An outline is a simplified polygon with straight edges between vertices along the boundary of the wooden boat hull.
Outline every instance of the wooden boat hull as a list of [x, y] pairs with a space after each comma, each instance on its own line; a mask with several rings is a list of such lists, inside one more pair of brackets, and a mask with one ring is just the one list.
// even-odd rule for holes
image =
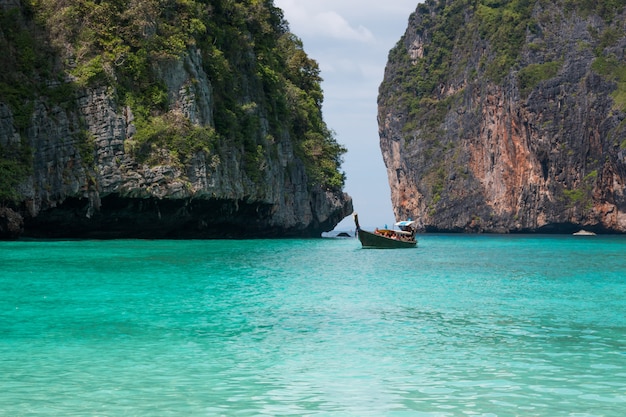
[[416, 240], [401, 240], [390, 238], [370, 232], [358, 228], [357, 233], [363, 248], [393, 249], [396, 248], [414, 248], [418, 245]]

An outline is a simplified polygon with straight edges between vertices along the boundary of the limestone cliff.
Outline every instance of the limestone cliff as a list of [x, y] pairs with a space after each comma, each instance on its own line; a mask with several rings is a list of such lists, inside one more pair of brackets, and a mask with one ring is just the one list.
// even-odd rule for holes
[[81, 1], [0, 1], [0, 53], [4, 54], [3, 72], [0, 76], [0, 237], [13, 238], [19, 236], [116, 238], [120, 237], [181, 238], [315, 236], [330, 230], [353, 210], [350, 197], [342, 192], [344, 174], [339, 170], [343, 151], [321, 119], [321, 92], [318, 65], [306, 56], [298, 39], [290, 33], [280, 11], [271, 0], [250, 2], [149, 0], [105, 2]]
[[406, 33], [391, 52], [379, 93], [379, 123], [380, 143], [392, 192], [392, 200], [396, 217], [417, 219], [425, 231], [504, 232], [571, 232], [580, 228], [601, 232], [626, 232], [626, 25], [626, 2], [619, 0], [593, 3], [574, 0], [544, 1], [428, 0], [411, 15]]

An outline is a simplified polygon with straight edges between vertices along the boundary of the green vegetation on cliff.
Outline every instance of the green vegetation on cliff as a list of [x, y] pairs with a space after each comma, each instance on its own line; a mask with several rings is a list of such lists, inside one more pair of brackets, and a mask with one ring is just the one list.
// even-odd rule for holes
[[58, 98], [68, 93], [57, 83], [45, 83], [42, 77], [51, 77], [50, 50], [40, 43], [36, 37], [41, 33], [27, 26], [18, 9], [4, 11], [0, 9], [0, 53], [3, 68], [0, 72], [0, 105], [7, 105], [12, 111], [13, 129], [18, 133], [18, 140], [6, 137], [7, 142], [0, 141], [0, 203], [14, 202], [20, 198], [17, 187], [32, 171], [32, 158], [31, 151], [23, 136], [29, 124], [34, 107], [33, 100], [39, 95], [43, 94]]
[[16, 188], [26, 176], [32, 172], [31, 163], [32, 165], [32, 158], [30, 154], [30, 150], [27, 145], [17, 146], [6, 145], [0, 147], [0, 202], [11, 202], [19, 199], [19, 194]]
[[598, 56], [591, 67], [600, 74], [614, 81], [617, 85], [617, 89], [612, 95], [616, 108], [622, 110], [626, 110], [626, 63], [618, 61], [615, 56]]
[[[554, 3], [548, 0], [427, 0], [418, 5], [414, 20], [414, 29], [423, 42], [423, 51], [419, 59], [409, 54], [404, 36], [391, 51], [388, 61], [394, 65], [389, 70], [390, 77], [385, 80], [381, 88], [383, 92], [392, 90], [401, 92], [398, 99], [411, 115], [422, 116], [435, 107], [435, 101], [443, 99], [449, 94], [439, 87], [455, 79], [470, 81], [479, 77], [499, 84], [513, 69], [520, 69], [520, 87], [524, 94], [539, 81], [553, 77], [558, 69], [558, 61], [534, 65], [529, 68], [521, 65], [521, 53], [528, 35], [538, 30], [537, 23], [532, 16], [535, 8]], [[583, 0], [560, 0], [561, 6], [567, 13], [575, 13], [581, 16], [596, 14], [610, 23], [626, 4], [626, 0], [593, 1]], [[604, 68], [603, 74], [611, 77], [624, 84], [623, 68], [615, 65], [611, 58], [601, 58], [602, 62], [597, 65]], [[610, 46], [622, 35], [613, 28], [609, 28], [606, 32], [598, 33], [600, 48], [598, 55], [602, 55], [602, 47]], [[621, 101], [626, 94], [620, 92], [615, 98]], [[480, 56], [479, 62], [472, 61]], [[555, 19], [552, 15], [546, 19]]]
[[623, 190], [625, 137], [626, 83], [626, 32], [623, 25], [626, 15], [626, 0], [425, 0], [411, 17], [405, 34], [390, 52], [378, 99], [381, 142], [397, 217], [421, 218], [427, 230], [472, 231], [534, 231], [548, 224], [600, 224], [608, 230], [624, 230], [625, 226], [606, 213], [621, 213], [624, 206]]
[[[340, 170], [344, 150], [322, 119], [321, 108], [323, 98], [318, 64], [306, 55], [300, 40], [290, 32], [281, 10], [275, 7], [272, 0], [107, 0], [27, 0], [20, 8], [0, 10], [0, 51], [7, 64], [0, 76], [0, 101], [11, 109], [16, 130], [21, 134], [29, 126], [35, 100], [45, 99], [52, 105], [69, 105], [78, 89], [106, 87], [120, 106], [129, 106], [133, 113], [137, 131], [127, 147], [140, 161], [158, 163], [158, 149], [167, 149], [171, 161], [184, 164], [194, 152], [234, 148], [240, 151], [246, 175], [256, 183], [262, 182], [261, 168], [264, 161], [275, 156], [277, 139], [290, 138], [295, 151], [306, 167], [310, 184], [338, 190], [343, 187], [345, 176]], [[180, 61], [190, 54], [198, 54], [211, 85], [212, 125], [200, 126], [171, 111], [167, 87], [159, 70], [169, 63]], [[19, 177], [22, 169], [10, 169], [22, 160], [5, 151], [0, 156], [4, 167]], [[77, 127], [77, 142], [86, 136]]]

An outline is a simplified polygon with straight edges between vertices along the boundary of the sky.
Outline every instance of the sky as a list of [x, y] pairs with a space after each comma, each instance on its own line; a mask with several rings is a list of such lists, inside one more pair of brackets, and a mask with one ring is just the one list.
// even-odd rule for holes
[[[380, 227], [394, 223], [389, 184], [379, 145], [377, 117], [377, 103], [378, 87], [382, 81], [389, 51], [394, 47], [406, 30], [410, 14], [415, 11], [419, 0], [274, 0], [275, 6], [281, 8], [292, 32], [302, 40], [304, 49], [308, 56], [318, 62], [323, 80], [324, 100], [322, 110], [324, 119], [329, 128], [334, 131], [337, 142], [347, 148], [342, 169], [347, 175], [345, 190], [353, 199], [354, 210], [359, 214], [360, 224], [364, 227]], [[336, 230], [354, 230], [354, 220], [350, 215], [337, 226]]]

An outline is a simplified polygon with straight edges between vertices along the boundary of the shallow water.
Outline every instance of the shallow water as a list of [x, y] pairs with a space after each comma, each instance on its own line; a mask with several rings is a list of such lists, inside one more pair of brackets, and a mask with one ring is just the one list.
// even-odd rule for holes
[[277, 415], [392, 416], [621, 416], [626, 412], [626, 237], [423, 235], [416, 250], [362, 250], [355, 239], [207, 241], [21, 241], [0, 244], [0, 415], [108, 416]]

